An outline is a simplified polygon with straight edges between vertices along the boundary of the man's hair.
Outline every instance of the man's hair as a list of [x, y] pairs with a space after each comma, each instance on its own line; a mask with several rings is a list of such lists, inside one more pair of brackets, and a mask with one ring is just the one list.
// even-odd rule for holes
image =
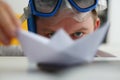
[[92, 10], [92, 16], [94, 20], [94, 24], [96, 20], [97, 20], [98, 16], [98, 14], [96, 10], [94, 10], [96, 9]]

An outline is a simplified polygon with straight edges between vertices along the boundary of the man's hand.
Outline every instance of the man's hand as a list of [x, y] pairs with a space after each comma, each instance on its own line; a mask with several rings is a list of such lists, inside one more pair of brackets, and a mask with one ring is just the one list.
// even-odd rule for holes
[[8, 4], [6, 3], [2, 0], [0, 0], [0, 42], [1, 42], [6, 45], [8, 45], [9, 44], [11, 39], [14, 37], [16, 37], [17, 33], [16, 34], [18, 27], [19, 29], [21, 25], [20, 22], [16, 17], [14, 13]]

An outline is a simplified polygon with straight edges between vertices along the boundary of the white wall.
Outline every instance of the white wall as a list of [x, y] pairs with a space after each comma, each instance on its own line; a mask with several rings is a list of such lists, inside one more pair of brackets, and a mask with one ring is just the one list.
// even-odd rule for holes
[[23, 8], [27, 6], [28, 2], [28, 0], [3, 0], [5, 1], [9, 4], [16, 13], [18, 13], [22, 14], [23, 12]]
[[109, 38], [107, 39], [109, 39], [109, 43], [115, 44], [119, 44], [120, 46], [120, 0], [109, 0], [111, 1], [109, 7], [110, 5], [110, 13], [109, 17], [110, 15], [111, 26], [109, 34]]
[[109, 13], [109, 17], [111, 26], [109, 31], [108, 40], [108, 44], [104, 45], [103, 45], [99, 48], [104, 51], [112, 54], [118, 57], [120, 57], [120, 0], [109, 0], [110, 2], [109, 8], [110, 7]]

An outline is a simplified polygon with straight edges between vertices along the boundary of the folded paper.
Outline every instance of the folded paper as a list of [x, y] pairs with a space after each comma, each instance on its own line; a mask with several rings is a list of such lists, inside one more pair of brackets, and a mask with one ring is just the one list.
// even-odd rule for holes
[[46, 38], [40, 35], [35, 34], [31, 32], [28, 32], [21, 30], [18, 31], [18, 38], [20, 42], [25, 55], [27, 56], [30, 61], [38, 63], [59, 64], [69, 65], [78, 64], [89, 62], [91, 62], [96, 54], [96, 52], [99, 46], [104, 38], [109, 26], [109, 24], [108, 22], [105, 24], [100, 28], [94, 32], [80, 39], [75, 40], [73, 41], [66, 32], [62, 29], [61, 29], [58, 31], [56, 33], [51, 39]]

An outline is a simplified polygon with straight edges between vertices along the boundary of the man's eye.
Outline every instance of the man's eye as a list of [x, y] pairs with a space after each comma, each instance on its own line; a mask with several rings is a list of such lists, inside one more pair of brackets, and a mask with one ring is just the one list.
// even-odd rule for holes
[[77, 39], [82, 37], [84, 34], [83, 32], [76, 32], [71, 35], [71, 36], [73, 39]]

